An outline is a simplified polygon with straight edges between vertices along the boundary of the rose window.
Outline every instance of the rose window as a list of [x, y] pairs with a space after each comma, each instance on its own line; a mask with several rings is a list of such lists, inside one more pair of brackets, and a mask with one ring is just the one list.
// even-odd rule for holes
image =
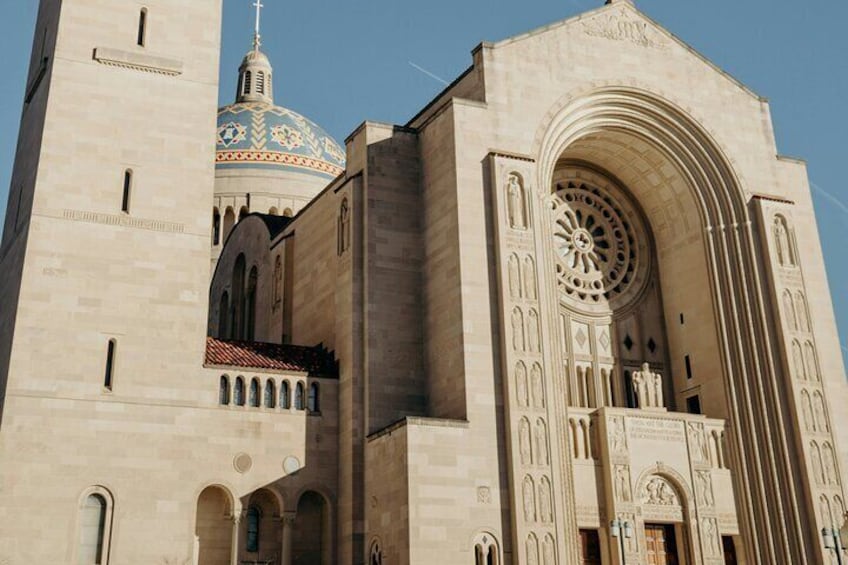
[[644, 233], [639, 217], [634, 208], [620, 196], [616, 199], [599, 185], [608, 183], [595, 183], [573, 178], [572, 180], [558, 182], [556, 194], [551, 198], [554, 226], [553, 232], [557, 274], [560, 287], [570, 297], [587, 304], [601, 304], [613, 301], [630, 291], [636, 292], [642, 285], [633, 283], [644, 281], [648, 262], [644, 248], [644, 238], [636, 235]]

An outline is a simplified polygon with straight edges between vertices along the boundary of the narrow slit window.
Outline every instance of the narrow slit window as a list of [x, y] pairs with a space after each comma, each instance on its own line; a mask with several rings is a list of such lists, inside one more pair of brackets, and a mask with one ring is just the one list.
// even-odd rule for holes
[[265, 73], [261, 71], [257, 72], [256, 89], [256, 93], [261, 95], [265, 95]]
[[142, 8], [139, 15], [137, 43], [138, 46], [144, 47], [146, 42], [147, 20], [148, 16], [148, 12], [147, 8]]
[[247, 95], [251, 93], [251, 89], [252, 73], [251, 71], [246, 71], [244, 75], [243, 94]]
[[305, 409], [304, 389], [304, 385], [300, 382], [296, 384], [295, 393], [295, 397], [294, 399], [295, 409], [301, 411]]
[[133, 174], [132, 170], [128, 169], [124, 172], [123, 184], [122, 205], [122, 212], [129, 213], [130, 209], [130, 201], [132, 188]]
[[230, 404], [230, 387], [229, 378], [225, 375], [220, 377], [219, 394], [219, 405], [225, 406]]
[[108, 341], [107, 350], [107, 354], [104, 381], [104, 388], [111, 391], [113, 386], [114, 367], [116, 350], [116, 341], [112, 339]]
[[279, 404], [281, 409], [287, 410], [291, 408], [290, 391], [290, 386], [288, 381], [282, 381], [280, 389], [280, 397]]
[[320, 411], [319, 398], [319, 387], [317, 383], [314, 383], [309, 386], [307, 405], [308, 411], [311, 413], [317, 413]]
[[686, 354], [685, 359], [685, 367], [687, 378], [687, 379], [691, 379], [693, 376], [690, 356]]

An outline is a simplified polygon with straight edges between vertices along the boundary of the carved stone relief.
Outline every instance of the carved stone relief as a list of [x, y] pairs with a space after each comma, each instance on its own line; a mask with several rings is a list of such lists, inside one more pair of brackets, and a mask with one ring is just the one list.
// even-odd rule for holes
[[552, 492], [550, 482], [547, 477], [543, 477], [540, 482], [539, 487], [539, 517], [542, 523], [548, 524], [553, 522]]
[[523, 314], [520, 308], [517, 307], [513, 309], [511, 320], [512, 332], [513, 337], [512, 342], [513, 350], [516, 352], [522, 352], [525, 350], [524, 327], [524, 319]]
[[795, 378], [801, 380], [807, 380], [808, 377], [806, 373], [801, 346], [798, 341], [793, 341], [792, 346], [792, 354], [795, 373]]
[[690, 446], [693, 460], [698, 461], [707, 461], [708, 457], [707, 448], [702, 424], [691, 422], [687, 424], [689, 434]]
[[535, 486], [532, 478], [528, 475], [524, 479], [522, 492], [523, 496], [523, 505], [525, 522], [530, 523], [534, 523], [536, 520], [536, 509]]
[[798, 328], [801, 332], [806, 332], [810, 331], [809, 317], [805, 297], [801, 292], [797, 292], [795, 298], [795, 307], [797, 312]]
[[671, 506], [675, 506], [679, 505], [678, 498], [673, 487], [662, 477], [653, 477], [648, 482], [642, 495], [642, 503], [648, 505]]
[[640, 46], [666, 50], [669, 46], [668, 40], [655, 30], [649, 27], [647, 23], [628, 13], [627, 12], [600, 17], [584, 22], [583, 27], [584, 33], [590, 36], [616, 41], [625, 41]]
[[535, 535], [531, 533], [528, 537], [526, 541], [526, 545], [527, 565], [538, 565], [539, 563], [538, 541]]
[[661, 376], [657, 373], [652, 372], [648, 363], [643, 363], [641, 371], [634, 371], [631, 377], [633, 388], [637, 398], [637, 403], [639, 408], [664, 408], [663, 380]]
[[514, 173], [509, 175], [506, 189], [508, 218], [510, 227], [514, 229], [523, 230], [528, 229], [526, 198], [526, 192], [521, 177]]
[[519, 447], [521, 462], [524, 465], [532, 465], [533, 461], [532, 450], [530, 423], [526, 418], [522, 418], [519, 424]]
[[775, 242], [775, 250], [778, 262], [781, 266], [790, 267], [796, 266], [796, 260], [794, 252], [792, 248], [789, 233], [789, 228], [785, 219], [783, 216], [778, 215], [774, 217], [773, 230], [773, 234]]
[[815, 418], [814, 420], [816, 428], [819, 431], [829, 432], [830, 428], [828, 422], [822, 392], [816, 391], [813, 396], [814, 412]]
[[827, 484], [838, 484], [838, 476], [836, 470], [836, 462], [834, 452], [830, 444], [826, 442], [823, 447], [824, 477]]
[[715, 505], [715, 500], [712, 488], [711, 475], [709, 471], [699, 471], [696, 473], [697, 483], [697, 491], [699, 502], [702, 506], [711, 507]]
[[820, 511], [822, 523], [828, 525], [832, 524], [831, 506], [826, 496], [822, 495], [820, 498]]
[[549, 463], [549, 458], [547, 428], [545, 421], [543, 419], [539, 418], [537, 422], [536, 431], [536, 441], [537, 463], [546, 467]]
[[514, 254], [510, 256], [508, 263], [508, 280], [510, 295], [512, 299], [520, 299], [522, 296], [521, 286], [520, 267], [518, 256]]
[[625, 465], [617, 465], [615, 468], [614, 479], [616, 499], [622, 502], [632, 502], [632, 493], [630, 479], [629, 467]]
[[519, 407], [525, 408], [529, 406], [529, 393], [526, 367], [524, 363], [519, 361], [516, 365], [515, 370], [516, 389], [517, 401]]
[[813, 472], [816, 484], [824, 484], [823, 464], [821, 450], [816, 442], [811, 442], [810, 446], [812, 461]]
[[537, 289], [536, 268], [534, 259], [528, 256], [525, 260], [524, 265], [524, 286], [526, 298], [530, 300], [537, 300]]
[[611, 425], [609, 435], [610, 439], [611, 451], [615, 454], [627, 453], [627, 443], [624, 423], [624, 419], [620, 417], [615, 417], [610, 420]]
[[786, 319], [789, 329], [794, 331], [798, 329], [794, 303], [791, 292], [789, 290], [785, 290], [783, 294], [783, 302]]
[[543, 378], [543, 372], [541, 367], [537, 362], [532, 366], [530, 378], [531, 379], [532, 399], [534, 408], [545, 408], [545, 398]]
[[812, 402], [808, 391], [804, 389], [801, 393], [802, 403], [802, 409], [804, 425], [807, 432], [813, 432], [817, 429], [813, 418], [813, 413]]
[[716, 518], [705, 518], [702, 520], [702, 524], [704, 535], [704, 541], [706, 546], [706, 550], [709, 555], [715, 556], [720, 555], [722, 547]]
[[528, 314], [527, 331], [527, 341], [528, 351], [532, 353], [537, 353], [541, 351], [540, 346], [540, 332], [539, 317], [537, 312], [535, 309], [531, 309]]
[[819, 381], [821, 380], [818, 368], [818, 363], [815, 348], [811, 341], [806, 341], [804, 348], [804, 357], [807, 377], [811, 380]]
[[543, 565], [556, 565], [556, 554], [555, 543], [553, 538], [549, 533], [545, 538], [543, 543], [542, 556], [542, 561]]

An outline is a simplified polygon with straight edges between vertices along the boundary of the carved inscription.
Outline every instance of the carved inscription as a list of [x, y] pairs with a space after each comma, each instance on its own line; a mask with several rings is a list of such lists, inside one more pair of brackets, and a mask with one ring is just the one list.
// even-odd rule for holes
[[184, 233], [184, 225], [182, 224], [148, 219], [136, 218], [125, 215], [109, 214], [86, 211], [69, 210], [65, 210], [63, 215], [66, 220], [134, 228], [161, 232], [180, 233]]
[[679, 441], [683, 440], [684, 436], [682, 428], [678, 422], [666, 420], [640, 418], [631, 420], [628, 425], [629, 432], [633, 439], [644, 440]]

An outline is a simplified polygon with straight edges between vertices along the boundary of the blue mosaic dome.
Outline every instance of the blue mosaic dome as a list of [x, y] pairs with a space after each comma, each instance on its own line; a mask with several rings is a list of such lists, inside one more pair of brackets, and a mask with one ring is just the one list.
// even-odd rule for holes
[[265, 168], [299, 171], [324, 177], [330, 181], [345, 171], [345, 150], [320, 127], [303, 116], [291, 110], [265, 102], [240, 102], [219, 109], [217, 125], [216, 169]]

